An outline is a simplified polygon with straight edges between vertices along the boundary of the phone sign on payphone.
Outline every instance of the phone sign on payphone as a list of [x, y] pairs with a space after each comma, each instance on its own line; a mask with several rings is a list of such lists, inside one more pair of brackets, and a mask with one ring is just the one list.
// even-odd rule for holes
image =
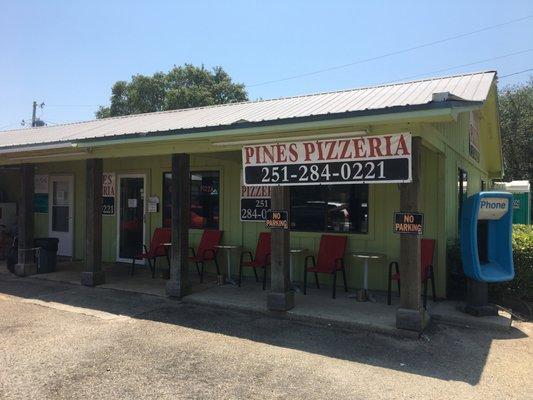
[[506, 198], [491, 198], [487, 197], [485, 198], [481, 198], [479, 204], [478, 219], [485, 220], [495, 220], [499, 219], [504, 216], [507, 212], [509, 208], [509, 200]]

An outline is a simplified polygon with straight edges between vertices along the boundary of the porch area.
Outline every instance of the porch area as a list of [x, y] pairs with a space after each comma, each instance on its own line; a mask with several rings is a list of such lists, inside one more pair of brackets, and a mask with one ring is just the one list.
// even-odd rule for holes
[[[267, 298], [270, 287], [262, 291], [262, 283], [246, 277], [240, 287], [229, 284], [217, 285], [216, 275], [204, 275], [204, 282], [200, 283], [199, 276], [190, 270], [191, 293], [179, 301], [225, 310], [231, 309], [255, 314], [274, 315], [299, 322], [325, 326], [331, 326], [354, 331], [367, 331], [413, 338], [420, 337], [418, 332], [396, 328], [396, 314], [400, 304], [400, 299], [396, 294], [392, 296], [392, 304], [388, 306], [386, 293], [381, 291], [372, 291], [373, 302], [358, 302], [355, 297], [355, 290], [350, 288], [347, 293], [339, 289], [336, 299], [331, 298], [331, 288], [323, 285], [318, 289], [312, 285], [308, 286], [307, 295], [298, 292], [294, 294], [295, 298], [295, 307], [285, 312], [272, 312], [267, 309]], [[136, 269], [134, 275], [130, 276], [130, 265], [122, 263], [104, 263], [103, 268], [107, 281], [98, 287], [109, 289], [144, 294], [161, 297], [166, 297], [165, 285], [168, 280], [161, 277], [160, 270], [153, 279], [149, 269], [140, 267]], [[459, 302], [444, 300], [436, 302], [429, 300], [426, 308], [432, 321], [440, 323], [480, 329], [507, 330], [511, 327], [511, 315], [501, 310], [500, 315], [495, 317], [473, 317], [457, 310]], [[31, 279], [56, 281], [80, 285], [80, 276], [84, 266], [84, 262], [59, 262], [55, 272], [33, 275]], [[0, 273], [7, 272], [3, 264]]]

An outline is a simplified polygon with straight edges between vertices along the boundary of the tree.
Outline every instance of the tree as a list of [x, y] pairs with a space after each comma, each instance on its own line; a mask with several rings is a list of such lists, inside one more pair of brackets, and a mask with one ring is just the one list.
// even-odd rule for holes
[[505, 88], [500, 92], [499, 99], [500, 123], [504, 162], [504, 177], [506, 181], [517, 180], [527, 180], [531, 181], [533, 178], [533, 78], [530, 78], [527, 84], [511, 86]]
[[208, 71], [204, 66], [198, 67], [188, 64], [182, 66], [175, 67], [167, 73], [159, 72], [149, 76], [139, 74], [132, 76], [131, 82], [123, 81], [117, 81], [113, 86], [110, 101], [110, 106], [100, 106], [95, 114], [97, 118], [101, 118], [151, 112], [246, 101], [248, 99], [244, 84], [234, 83], [229, 75], [220, 66]]

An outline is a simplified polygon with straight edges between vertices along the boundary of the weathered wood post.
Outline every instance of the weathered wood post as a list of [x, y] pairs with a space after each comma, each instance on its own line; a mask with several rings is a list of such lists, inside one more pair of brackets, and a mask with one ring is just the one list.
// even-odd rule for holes
[[102, 211], [103, 159], [88, 159], [86, 162], [86, 236], [85, 259], [85, 269], [81, 275], [81, 284], [85, 286], [95, 286], [105, 283], [105, 275], [102, 269]]
[[[400, 242], [401, 305], [396, 314], [396, 324], [397, 328], [417, 331], [421, 332], [429, 320], [426, 313], [422, 307], [421, 296], [421, 271], [420, 258], [421, 250], [420, 237], [417, 235], [400, 235]], [[420, 208], [421, 186], [420, 182], [421, 164], [421, 137], [412, 137], [412, 182], [408, 183], [400, 184], [400, 208], [402, 212], [419, 212]]]
[[[290, 280], [290, 229], [272, 229], [271, 242], [271, 290], [268, 294], [267, 299], [267, 309], [274, 311], [286, 311], [294, 308], [294, 293], [291, 289]], [[288, 210], [290, 219], [290, 188], [286, 186], [272, 187], [272, 194], [271, 205], [273, 210]]]
[[21, 165], [20, 174], [20, 195], [19, 204], [18, 227], [18, 261], [15, 267], [15, 274], [19, 276], [25, 276], [32, 275], [37, 273], [37, 266], [34, 259], [35, 253], [32, 249], [34, 248], [34, 169], [34, 165], [29, 164]]
[[190, 284], [188, 270], [188, 241], [190, 210], [190, 158], [188, 154], [172, 154], [172, 173], [171, 196], [172, 218], [172, 237], [171, 256], [170, 279], [166, 285], [166, 294], [170, 297], [180, 298], [190, 293]]

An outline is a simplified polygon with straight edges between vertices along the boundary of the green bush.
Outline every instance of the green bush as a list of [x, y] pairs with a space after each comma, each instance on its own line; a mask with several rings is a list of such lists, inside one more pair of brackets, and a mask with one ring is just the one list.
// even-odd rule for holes
[[510, 294], [523, 299], [529, 300], [533, 299], [533, 225], [519, 225], [517, 224], [513, 226], [513, 236], [512, 240], [513, 252], [513, 257], [515, 272], [515, 277], [512, 281], [494, 285], [494, 291], [500, 294]]

